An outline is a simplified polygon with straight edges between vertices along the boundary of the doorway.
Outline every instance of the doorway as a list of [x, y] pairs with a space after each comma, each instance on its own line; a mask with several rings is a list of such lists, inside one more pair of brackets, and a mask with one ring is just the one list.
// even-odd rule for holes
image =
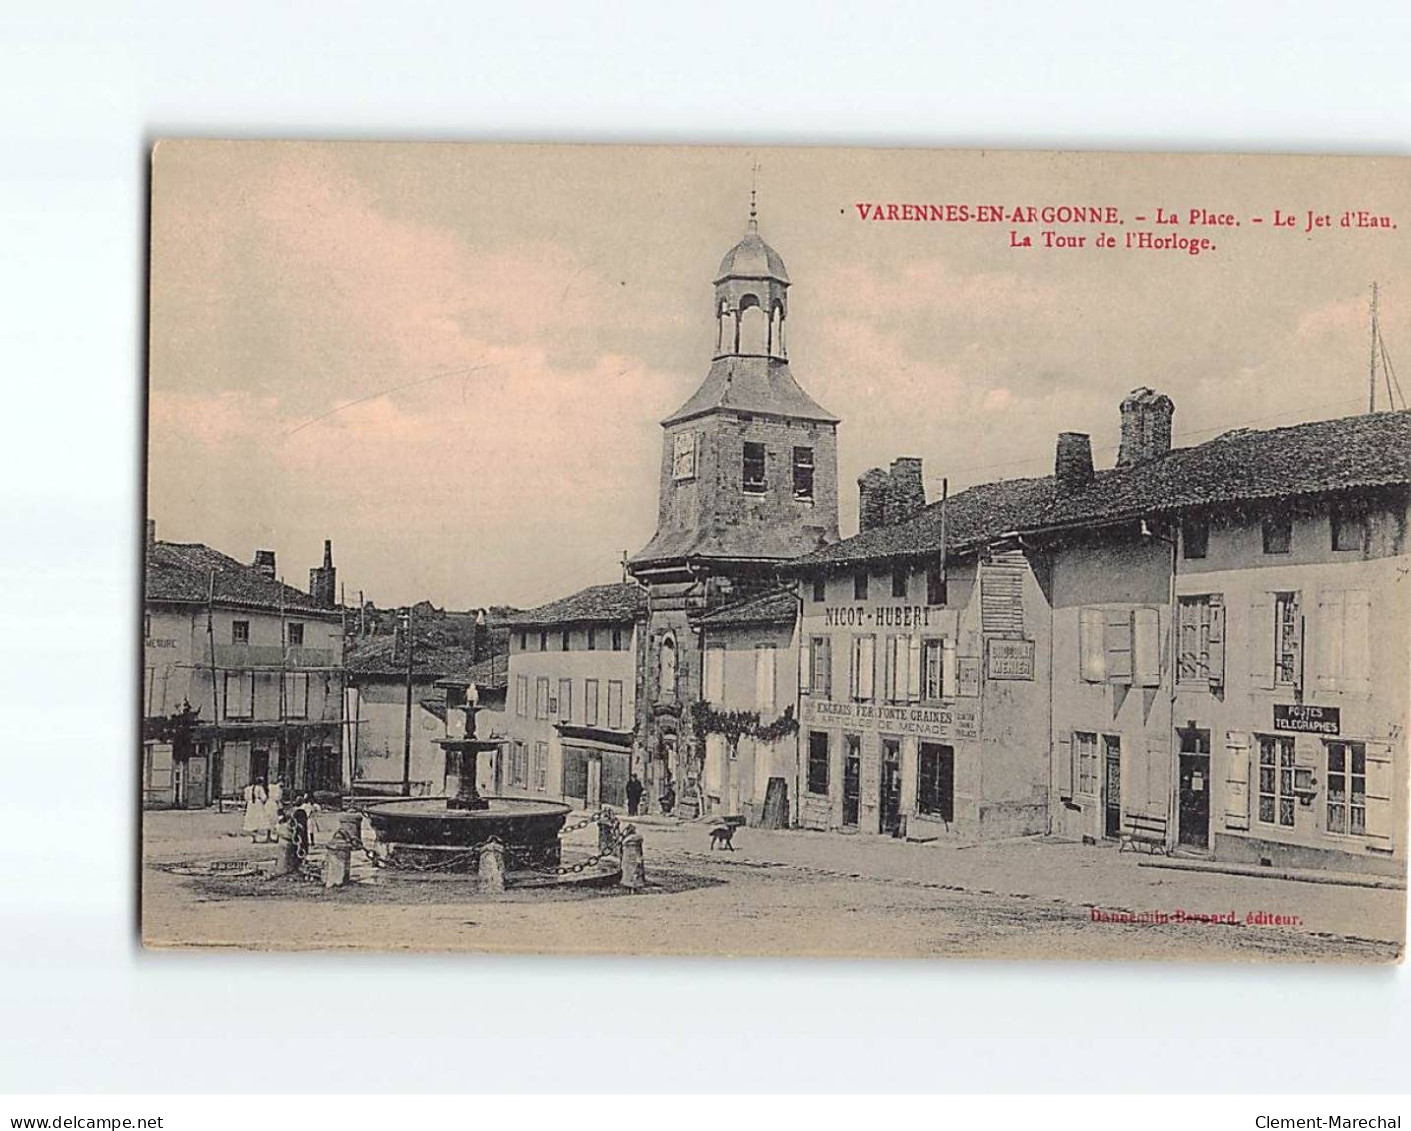
[[1119, 736], [1104, 735], [1104, 836], [1109, 839], [1119, 839], [1122, 829], [1121, 788], [1121, 741]]
[[922, 742], [918, 752], [918, 811], [929, 816], [938, 817], [948, 825], [954, 821], [954, 749], [950, 746]]
[[192, 755], [181, 764], [182, 770], [180, 777], [180, 805], [184, 808], [204, 808], [210, 803], [207, 791], [208, 777], [208, 761], [206, 755]]
[[1210, 731], [1203, 729], [1179, 730], [1180, 742], [1178, 813], [1178, 845], [1200, 850], [1207, 850], [1209, 846], [1210, 804]]
[[859, 823], [860, 793], [860, 737], [855, 735], [845, 735], [844, 773], [842, 805], [843, 805], [842, 822], [844, 827], [857, 827]]
[[900, 744], [897, 739], [883, 739], [879, 794], [880, 819], [881, 833], [896, 836], [900, 825], [901, 794]]

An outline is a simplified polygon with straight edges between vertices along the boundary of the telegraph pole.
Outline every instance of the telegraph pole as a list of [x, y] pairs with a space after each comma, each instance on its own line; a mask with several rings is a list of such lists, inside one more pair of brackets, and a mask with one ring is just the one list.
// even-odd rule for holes
[[406, 681], [402, 794], [406, 797], [411, 797], [412, 701], [413, 697], [414, 607], [408, 606], [406, 617]]

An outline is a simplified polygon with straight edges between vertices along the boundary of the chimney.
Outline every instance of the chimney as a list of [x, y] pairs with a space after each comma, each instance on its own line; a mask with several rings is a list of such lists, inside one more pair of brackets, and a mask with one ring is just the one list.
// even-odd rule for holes
[[1133, 390], [1121, 403], [1121, 441], [1117, 464], [1118, 468], [1136, 466], [1165, 456], [1171, 449], [1171, 425], [1175, 407], [1170, 398], [1144, 386]]
[[858, 479], [859, 497], [859, 531], [862, 532], [886, 525], [891, 482], [888, 473], [879, 468], [871, 468]]
[[256, 550], [253, 565], [256, 570], [262, 575], [272, 579], [276, 577], [276, 556], [273, 550], [262, 549]]
[[1094, 477], [1094, 469], [1090, 435], [1076, 432], [1063, 432], [1058, 434], [1055, 465], [1055, 483], [1057, 496], [1061, 498], [1079, 494], [1091, 483]]
[[311, 568], [309, 574], [309, 592], [315, 603], [324, 608], [336, 608], [336, 570], [333, 564], [331, 544], [331, 540], [325, 540], [323, 566]]
[[922, 459], [918, 457], [897, 457], [891, 464], [889, 493], [887, 511], [887, 523], [891, 525], [905, 521], [920, 512], [927, 505], [922, 470]]

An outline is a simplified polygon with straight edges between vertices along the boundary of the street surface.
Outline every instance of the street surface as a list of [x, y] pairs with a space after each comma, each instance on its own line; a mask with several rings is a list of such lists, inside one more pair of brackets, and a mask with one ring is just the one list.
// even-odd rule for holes
[[[266, 949], [377, 949], [519, 953], [863, 956], [1391, 962], [1400, 956], [1406, 916], [1406, 891], [1171, 869], [1143, 855], [1037, 838], [964, 848], [800, 831], [738, 830], [734, 852], [709, 850], [708, 825], [641, 822], [649, 884], [647, 891], [515, 891], [492, 897], [478, 893], [473, 878], [376, 872], [358, 859], [360, 883], [330, 892], [307, 880], [178, 874], [167, 869], [180, 862], [273, 862], [277, 849], [239, 836], [239, 813], [152, 811], [144, 814], [143, 935], [148, 946], [213, 946]], [[565, 837], [565, 863], [595, 850], [597, 837], [592, 827]], [[1190, 919], [1234, 914], [1235, 924]]]

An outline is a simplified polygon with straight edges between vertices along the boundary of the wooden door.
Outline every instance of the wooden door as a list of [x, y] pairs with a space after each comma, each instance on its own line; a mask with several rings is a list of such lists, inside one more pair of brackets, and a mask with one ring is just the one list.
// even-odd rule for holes
[[1104, 736], [1104, 836], [1111, 839], [1120, 837], [1122, 829], [1121, 784], [1121, 746], [1119, 736]]

